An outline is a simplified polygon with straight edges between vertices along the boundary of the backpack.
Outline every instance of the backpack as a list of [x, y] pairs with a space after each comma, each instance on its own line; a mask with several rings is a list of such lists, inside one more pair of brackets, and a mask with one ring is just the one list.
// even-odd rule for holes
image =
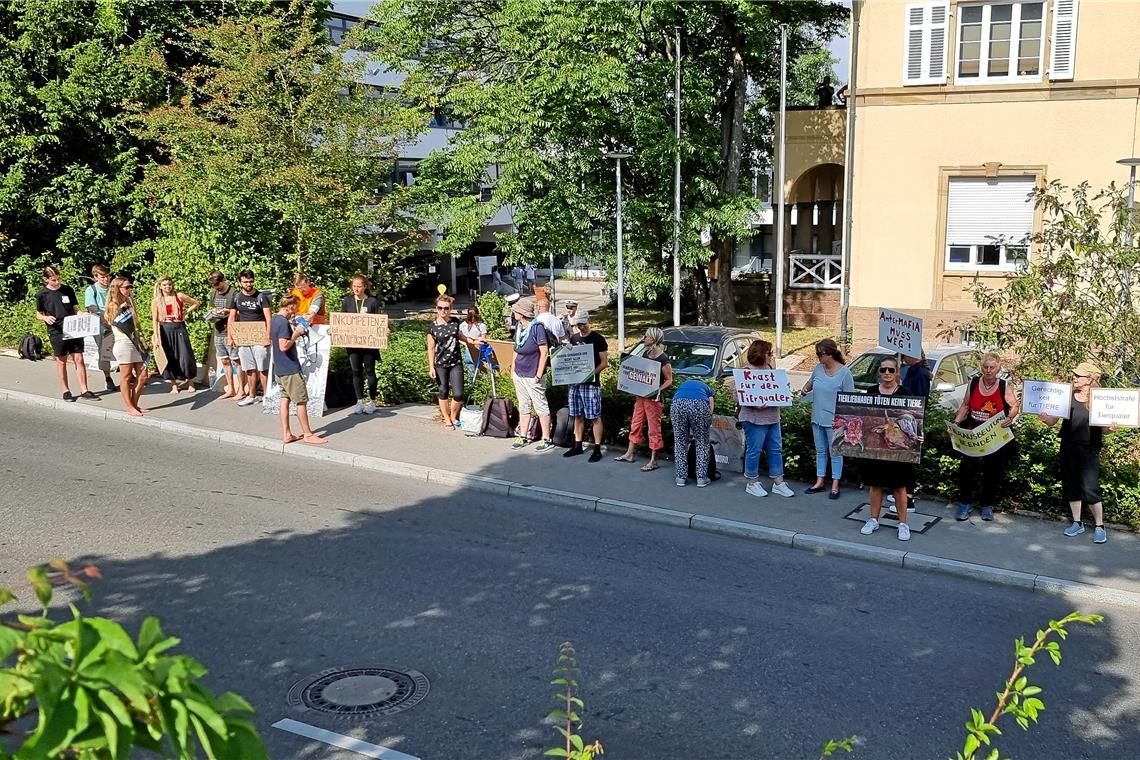
[[37, 336], [30, 333], [25, 333], [20, 342], [18, 352], [20, 358], [34, 361], [38, 361], [45, 358], [43, 340]]
[[555, 446], [566, 448], [570, 448], [574, 443], [574, 437], [573, 426], [570, 420], [568, 407], [563, 407], [557, 411], [554, 421], [554, 425], [552, 433], [552, 441]]
[[506, 438], [513, 437], [517, 420], [514, 405], [511, 399], [499, 397], [493, 397], [485, 400], [482, 411], [482, 423], [478, 434], [491, 437]]

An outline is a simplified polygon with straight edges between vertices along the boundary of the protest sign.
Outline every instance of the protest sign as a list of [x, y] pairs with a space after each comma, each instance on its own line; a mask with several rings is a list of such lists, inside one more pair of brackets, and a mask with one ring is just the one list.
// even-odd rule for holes
[[1029, 414], [1037, 414], [1044, 413], [1056, 418], [1065, 419], [1070, 418], [1071, 406], [1072, 388], [1070, 384], [1035, 380], [1025, 380], [1023, 388], [1022, 412]]
[[513, 341], [496, 340], [488, 340], [487, 342], [492, 348], [494, 355], [494, 362], [498, 367], [500, 372], [510, 375], [514, 356], [514, 345]]
[[[331, 341], [328, 331], [329, 325], [315, 325], [310, 327], [307, 334], [300, 337], [295, 345], [308, 396], [306, 412], [310, 420], [321, 418], [325, 411], [325, 397]], [[274, 367], [272, 361], [270, 366], [268, 391], [263, 398], [263, 414], [278, 414], [282, 397], [281, 387], [276, 383]], [[290, 414], [296, 417], [296, 405], [290, 402]]]
[[646, 397], [657, 393], [660, 387], [661, 363], [655, 360], [634, 356], [630, 356], [620, 365], [618, 379], [618, 390], [637, 396]]
[[831, 443], [831, 455], [911, 463], [919, 463], [921, 456], [923, 423], [926, 399], [922, 397], [872, 394], [838, 393]]
[[232, 321], [229, 326], [230, 334], [236, 346], [268, 346], [266, 322], [262, 321], [248, 322], [240, 322]]
[[112, 349], [113, 345], [113, 338], [109, 333], [104, 336], [87, 336], [83, 338], [84, 344], [84, 364], [90, 371], [108, 371], [117, 370], [118, 362], [114, 360]]
[[736, 400], [740, 406], [757, 407], [782, 407], [791, 406], [793, 402], [793, 394], [789, 387], [786, 371], [781, 369], [767, 370], [760, 370], [749, 368], [733, 369]]
[[389, 325], [388, 315], [379, 314], [344, 312], [331, 312], [329, 316], [329, 331], [332, 347], [383, 349], [388, 349]]
[[1010, 442], [1014, 440], [1014, 435], [1010, 429], [1001, 425], [1006, 418], [1006, 414], [999, 412], [974, 429], [965, 429], [953, 424], [948, 425], [952, 447], [957, 451], [965, 456], [972, 457], [982, 457], [994, 453]]
[[564, 348], [552, 356], [551, 363], [553, 385], [567, 385], [585, 382], [591, 378], [595, 369], [593, 346], [586, 343]]
[[83, 313], [65, 317], [62, 324], [64, 339], [80, 338], [100, 335], [104, 326], [101, 319], [97, 314], [89, 313]]
[[1121, 427], [1140, 427], [1140, 389], [1121, 389], [1093, 388], [1090, 392], [1089, 413], [1090, 425], [1107, 427], [1114, 423]]
[[920, 357], [922, 352], [922, 341], [923, 319], [881, 307], [879, 307], [879, 345], [907, 356]]

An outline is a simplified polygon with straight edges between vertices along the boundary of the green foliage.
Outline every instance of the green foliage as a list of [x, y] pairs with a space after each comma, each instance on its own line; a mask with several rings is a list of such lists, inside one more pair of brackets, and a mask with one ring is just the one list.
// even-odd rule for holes
[[827, 741], [822, 749], [820, 759], [830, 757], [840, 750], [850, 753], [853, 751], [858, 737], [852, 736], [842, 739], [832, 739]]
[[505, 297], [493, 291], [486, 291], [478, 298], [477, 305], [482, 320], [487, 326], [489, 339], [506, 340], [510, 337], [506, 328], [504, 312], [508, 306]]
[[401, 322], [393, 324], [388, 349], [382, 352], [382, 359], [377, 365], [379, 403], [392, 405], [407, 403], [434, 404], [436, 399], [436, 385], [429, 376], [426, 349], [426, 322]]
[[[267, 760], [268, 755], [252, 721], [253, 709], [242, 697], [230, 692], [215, 696], [200, 683], [207, 669], [192, 657], [170, 653], [181, 641], [164, 633], [156, 617], [145, 618], [134, 640], [118, 623], [102, 617], [85, 617], [74, 604], [70, 606], [71, 619], [59, 623], [48, 616], [55, 586], [66, 584], [91, 597], [85, 579], [100, 577], [94, 566], [73, 572], [62, 560], [27, 571], [28, 582], [43, 610], [40, 615], [17, 614], [14, 620], [0, 620], [0, 735], [12, 736], [21, 745], [11, 754], [0, 744], [0, 759], [75, 758], [82, 760], [126, 760], [136, 747], [159, 757], [191, 760], [202, 755], [219, 760]], [[0, 588], [0, 607], [17, 599], [12, 591]]]
[[601, 743], [597, 741], [587, 745], [578, 733], [583, 722], [579, 711], [585, 712], [584, 702], [578, 695], [578, 668], [573, 647], [568, 641], [560, 645], [557, 664], [553, 672], [555, 677], [550, 683], [560, 688], [553, 698], [560, 706], [549, 712], [546, 718], [551, 721], [556, 721], [555, 729], [561, 734], [564, 740], [564, 746], [552, 748], [544, 752], [544, 756], [559, 757], [569, 760], [592, 760], [598, 755], [604, 754]]

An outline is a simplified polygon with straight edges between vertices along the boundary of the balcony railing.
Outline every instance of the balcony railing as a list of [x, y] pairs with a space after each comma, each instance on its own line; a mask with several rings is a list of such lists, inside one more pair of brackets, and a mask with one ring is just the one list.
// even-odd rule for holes
[[790, 256], [789, 287], [799, 289], [839, 289], [842, 284], [842, 256], [832, 254], [816, 254], [793, 251]]

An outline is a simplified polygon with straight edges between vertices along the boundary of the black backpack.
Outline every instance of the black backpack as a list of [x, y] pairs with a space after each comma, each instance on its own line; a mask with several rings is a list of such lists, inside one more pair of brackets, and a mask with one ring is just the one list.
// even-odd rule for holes
[[557, 411], [553, 421], [552, 440], [554, 445], [565, 448], [570, 448], [575, 443], [573, 425], [569, 416], [569, 411], [568, 407], [563, 407]]
[[25, 333], [20, 342], [18, 351], [20, 358], [35, 361], [41, 360], [46, 357], [43, 350], [44, 346], [42, 339], [31, 333]]

